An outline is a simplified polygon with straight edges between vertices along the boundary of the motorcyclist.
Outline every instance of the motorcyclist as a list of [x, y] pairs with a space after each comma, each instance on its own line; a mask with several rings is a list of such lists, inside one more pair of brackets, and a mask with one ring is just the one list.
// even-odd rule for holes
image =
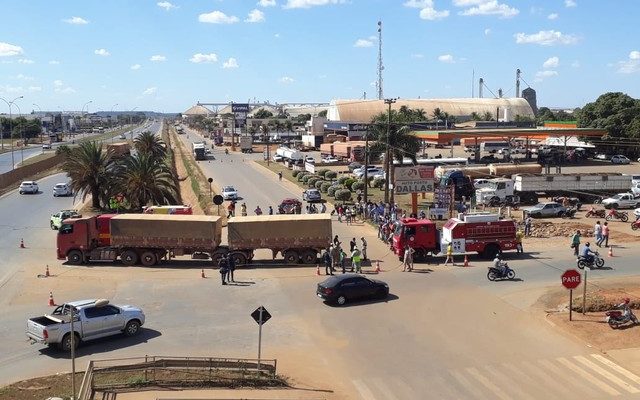
[[591, 255], [596, 253], [590, 249], [590, 244], [588, 241], [583, 248], [581, 256], [582, 256], [584, 260], [588, 262], [590, 264], [592, 264], [594, 260], [594, 257], [595, 256]]
[[493, 261], [493, 267], [499, 271], [502, 276], [504, 276], [506, 273], [506, 263], [502, 262], [502, 261], [499, 256], [497, 254]]

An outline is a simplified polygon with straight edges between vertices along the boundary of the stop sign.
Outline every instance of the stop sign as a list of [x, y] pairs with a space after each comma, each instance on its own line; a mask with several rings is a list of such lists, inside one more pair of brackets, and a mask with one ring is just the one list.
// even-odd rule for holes
[[570, 289], [574, 289], [580, 285], [581, 281], [581, 274], [577, 270], [573, 269], [569, 269], [564, 272], [561, 276], [562, 284], [565, 288]]

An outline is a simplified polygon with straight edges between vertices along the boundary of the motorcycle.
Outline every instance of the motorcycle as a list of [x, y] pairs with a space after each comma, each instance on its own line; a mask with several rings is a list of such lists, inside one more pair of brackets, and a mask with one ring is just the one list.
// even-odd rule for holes
[[604, 209], [597, 209], [597, 210], [592, 207], [586, 212], [585, 217], [590, 217], [605, 218], [606, 214]]
[[584, 256], [580, 255], [576, 260], [578, 269], [584, 269], [585, 267], [592, 268], [593, 268], [594, 264], [597, 268], [601, 268], [603, 267], [605, 263], [604, 259], [600, 256], [598, 252], [596, 251], [593, 255], [593, 260], [591, 261], [587, 260]]
[[627, 212], [621, 212], [616, 209], [612, 208], [613, 209], [610, 209], [605, 218], [605, 220], [609, 221], [613, 219], [618, 219], [622, 221], [623, 222], [627, 222], [628, 220], [628, 216]]
[[515, 278], [515, 271], [510, 268], [506, 262], [502, 263], [502, 265], [504, 268], [504, 272], [500, 269], [492, 266], [488, 267], [488, 271], [487, 276], [488, 280], [492, 281], [506, 279], [504, 278], [511, 280]]
[[624, 303], [617, 305], [615, 310], [611, 310], [606, 312], [605, 320], [609, 325], [613, 329], [626, 324], [630, 322], [634, 325], [638, 323], [637, 317], [635, 315], [628, 305], [629, 299], [625, 299]]
[[634, 230], [638, 230], [640, 227], [640, 218], [631, 223], [631, 229]]
[[574, 218], [575, 215], [577, 211], [577, 207], [570, 207], [563, 212], [561, 216], [563, 218]]

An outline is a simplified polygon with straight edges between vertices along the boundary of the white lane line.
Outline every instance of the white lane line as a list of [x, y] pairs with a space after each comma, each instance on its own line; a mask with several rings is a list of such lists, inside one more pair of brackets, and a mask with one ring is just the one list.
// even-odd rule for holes
[[[553, 398], [561, 398], [565, 399], [577, 396], [576, 392], [567, 388], [564, 384], [559, 382], [559, 377], [562, 376], [558, 373], [552, 376], [551, 376], [545, 372], [545, 369], [539, 367], [532, 363], [524, 360], [521, 364], [528, 371], [530, 375], [535, 375], [541, 382], [536, 382], [536, 384], [549, 390], [554, 396]], [[551, 370], [548, 365], [542, 364], [547, 369]], [[555, 396], [558, 391], [563, 396]]]
[[385, 398], [388, 400], [400, 400], [387, 385], [387, 384], [380, 379], [374, 379], [373, 384], [379, 391], [383, 396]]
[[640, 377], [639, 377], [631, 372], [603, 356], [598, 354], [591, 354], [591, 356], [610, 368], [614, 370], [629, 379], [638, 384], [640, 384]]
[[584, 378], [588, 382], [596, 386], [605, 392], [613, 396], [617, 396], [622, 394], [616, 390], [602, 381], [595, 377], [591, 374], [585, 371], [570, 361], [561, 357], [556, 359], [562, 364]]
[[[502, 373], [496, 369], [491, 366], [487, 365], [483, 367], [489, 374], [494, 376], [496, 382], [500, 382], [502, 380], [506, 378], [513, 379], [511, 371], [505, 372], [507, 373]], [[521, 385], [513, 384], [508, 386], [509, 390], [517, 393], [516, 394], [515, 399], [523, 399], [536, 400], [532, 396], [526, 393], [521, 389]]]
[[360, 394], [361, 397], [365, 400], [376, 400], [375, 396], [373, 394], [366, 384], [363, 381], [359, 380], [352, 380], [353, 385], [354, 385]]
[[638, 389], [621, 379], [611, 373], [583, 356], [576, 356], [572, 357], [587, 367], [593, 370], [601, 375], [613, 383], [624, 389], [630, 393], [640, 393]]
[[485, 387], [492, 392], [499, 398], [503, 400], [510, 400], [511, 398], [505, 393], [489, 379], [482, 375], [477, 369], [472, 367], [473, 368], [467, 368], [466, 371]]
[[[487, 399], [478, 388], [474, 385], [461, 373], [455, 370], [450, 370], [448, 371], [469, 394], [478, 399]], [[461, 397], [464, 398], [466, 397]]]
[[394, 377], [390, 379], [393, 384], [394, 390], [398, 395], [399, 399], [407, 399], [420, 398], [415, 393], [414, 388], [409, 387], [405, 381], [401, 381], [398, 377]]

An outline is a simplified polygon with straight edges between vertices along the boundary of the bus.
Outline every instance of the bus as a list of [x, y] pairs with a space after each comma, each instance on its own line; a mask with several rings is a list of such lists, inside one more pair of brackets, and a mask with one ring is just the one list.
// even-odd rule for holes
[[495, 153], [502, 149], [507, 148], [505, 149], [510, 149], [510, 142], [508, 141], [492, 141], [490, 142], [482, 142], [480, 145], [480, 151], [488, 152], [491, 153]]

